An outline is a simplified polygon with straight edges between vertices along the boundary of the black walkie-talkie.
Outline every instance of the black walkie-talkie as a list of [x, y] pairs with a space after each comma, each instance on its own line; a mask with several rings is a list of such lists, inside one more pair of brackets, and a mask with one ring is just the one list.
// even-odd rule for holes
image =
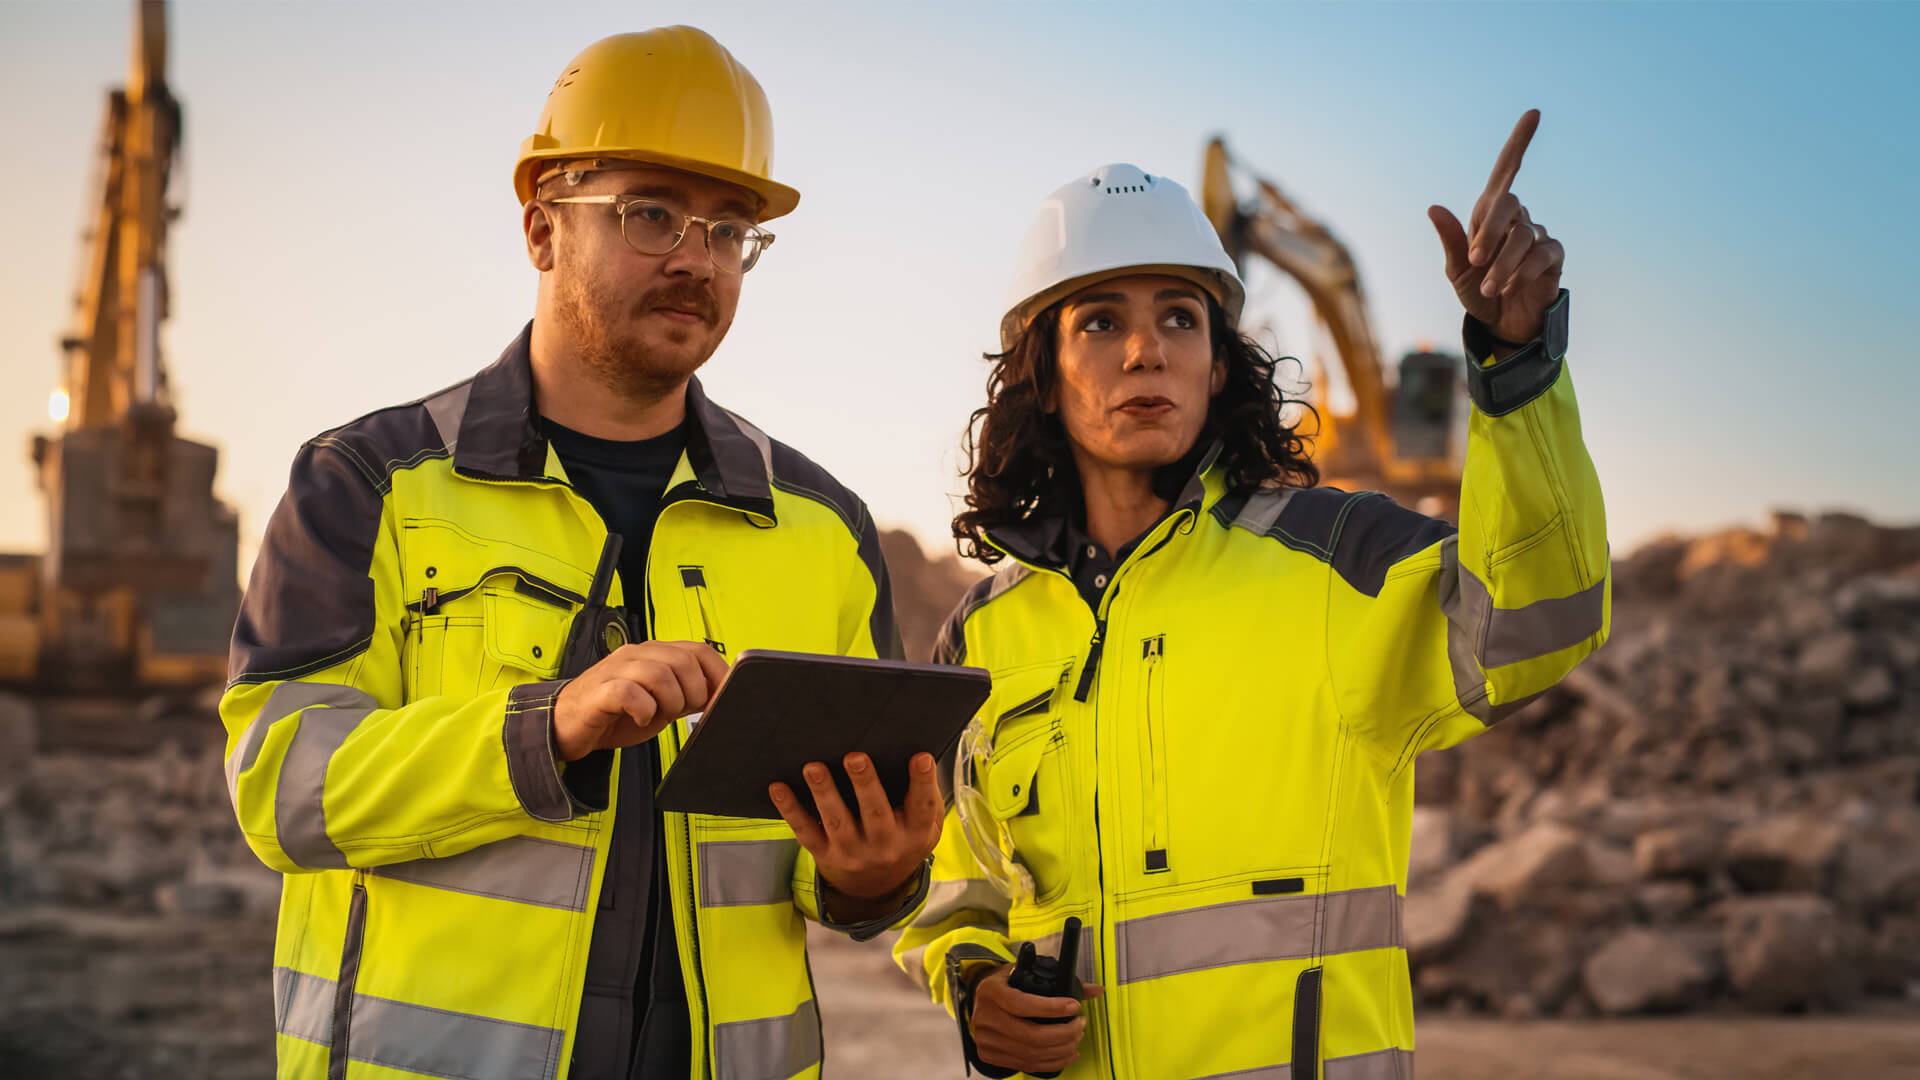
[[[1069, 917], [1064, 924], [1059, 958], [1040, 956], [1031, 941], [1022, 944], [1017, 962], [1009, 977], [1010, 988], [1035, 996], [1080, 998], [1084, 988], [1076, 973], [1078, 951], [1082, 924], [1078, 917]], [[1033, 1023], [1058, 1024], [1070, 1022], [1071, 1016], [1042, 1019], [1034, 1018]], [[1028, 1074], [1041, 1080], [1059, 1076], [1058, 1072]]]

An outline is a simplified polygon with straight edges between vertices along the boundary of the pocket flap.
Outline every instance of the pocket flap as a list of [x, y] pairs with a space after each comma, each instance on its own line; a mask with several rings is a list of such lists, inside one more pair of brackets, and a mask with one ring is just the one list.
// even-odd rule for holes
[[1019, 737], [1004, 747], [996, 748], [989, 760], [985, 778], [987, 800], [990, 811], [996, 819], [1006, 820], [1025, 812], [1032, 798], [1038, 768], [1047, 750], [1054, 742], [1051, 725], [1043, 721], [1031, 732], [1021, 732]]
[[571, 610], [519, 595], [512, 588], [488, 586], [483, 593], [484, 647], [489, 656], [502, 665], [525, 670], [544, 677], [551, 677], [558, 672], [572, 615]]

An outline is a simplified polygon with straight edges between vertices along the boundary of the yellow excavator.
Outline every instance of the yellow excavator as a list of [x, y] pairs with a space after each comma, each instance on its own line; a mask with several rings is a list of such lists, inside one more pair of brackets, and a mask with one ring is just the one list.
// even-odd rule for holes
[[[1466, 398], [1461, 358], [1422, 347], [1401, 357], [1395, 384], [1389, 386], [1351, 251], [1322, 223], [1308, 216], [1270, 180], [1251, 174], [1253, 192], [1244, 200], [1235, 193], [1234, 173], [1242, 171], [1217, 136], [1205, 148], [1201, 188], [1203, 208], [1244, 277], [1248, 258], [1260, 257], [1298, 282], [1335, 345], [1337, 364], [1355, 400], [1351, 411], [1333, 410], [1326, 378], [1316, 379], [1308, 398], [1320, 416], [1313, 454], [1326, 483], [1352, 490], [1377, 490], [1430, 514], [1454, 519], [1464, 461]], [[1323, 376], [1331, 365], [1326, 358], [1319, 358]]]
[[182, 110], [166, 83], [166, 11], [161, 0], [138, 0], [128, 83], [108, 93], [83, 249], [85, 259], [71, 331], [63, 338], [63, 377], [49, 408], [62, 431], [32, 439], [32, 454], [49, 515], [49, 546], [45, 555], [0, 555], [0, 684], [131, 693], [196, 687], [221, 681], [238, 598], [236, 514], [213, 494], [216, 448], [178, 437], [159, 336], [169, 300], [165, 263], [167, 230], [181, 210], [168, 194], [181, 146]]

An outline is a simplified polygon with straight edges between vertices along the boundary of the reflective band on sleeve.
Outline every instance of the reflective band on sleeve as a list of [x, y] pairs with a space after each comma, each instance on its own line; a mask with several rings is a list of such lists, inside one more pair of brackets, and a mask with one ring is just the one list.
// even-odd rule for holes
[[225, 763], [225, 772], [230, 798], [238, 806], [238, 777], [255, 764], [261, 747], [272, 725], [304, 709], [316, 706], [328, 706], [344, 708], [365, 708], [375, 704], [374, 700], [362, 691], [346, 685], [288, 681], [276, 686], [243, 734]]
[[337, 706], [309, 708], [299, 713], [298, 727], [282, 759], [274, 795], [275, 828], [279, 846], [293, 863], [311, 869], [348, 868], [347, 858], [327, 834], [324, 809], [325, 777], [332, 757], [360, 722], [374, 711], [370, 696], [348, 689], [365, 701], [368, 707], [352, 708]]
[[[1116, 926], [1116, 976], [1121, 984], [1229, 965], [1320, 956], [1402, 945], [1401, 900], [1393, 885], [1362, 889], [1240, 901], [1123, 921]], [[1316, 947], [1315, 930], [1324, 922], [1324, 932]]]
[[971, 910], [989, 913], [1003, 926], [1010, 907], [1008, 899], [984, 879], [958, 879], [938, 882], [931, 885], [925, 905], [912, 921], [914, 926], [933, 927], [962, 912]]
[[800, 846], [794, 838], [753, 841], [702, 842], [697, 845], [700, 867], [700, 907], [715, 907], [791, 903], [791, 881]]
[[377, 867], [372, 873], [404, 882], [528, 904], [577, 911], [586, 911], [595, 853], [590, 847], [530, 836], [514, 836], [449, 857], [414, 860]]

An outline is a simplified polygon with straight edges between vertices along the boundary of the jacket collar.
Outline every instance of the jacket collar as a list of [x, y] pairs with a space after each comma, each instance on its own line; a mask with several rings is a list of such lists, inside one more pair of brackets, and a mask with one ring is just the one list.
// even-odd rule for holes
[[[1070, 507], [1042, 506], [1026, 519], [988, 531], [987, 538], [993, 545], [1019, 561], [1036, 567], [1059, 569], [1069, 564], [1069, 536], [1073, 512]], [[1208, 498], [1207, 481], [1223, 448], [1223, 443], [1216, 438], [1198, 442], [1181, 460], [1166, 467], [1162, 477], [1183, 480], [1177, 494], [1170, 502], [1166, 518], [1188, 510], [1199, 513]]]
[[[547, 479], [548, 446], [538, 424], [531, 372], [531, 320], [494, 363], [474, 375], [459, 426], [453, 462], [456, 472], [491, 479], [534, 481]], [[699, 485], [727, 506], [772, 517], [771, 447], [766, 435], [708, 399], [697, 377], [686, 388], [686, 405], [689, 421], [687, 457]]]

